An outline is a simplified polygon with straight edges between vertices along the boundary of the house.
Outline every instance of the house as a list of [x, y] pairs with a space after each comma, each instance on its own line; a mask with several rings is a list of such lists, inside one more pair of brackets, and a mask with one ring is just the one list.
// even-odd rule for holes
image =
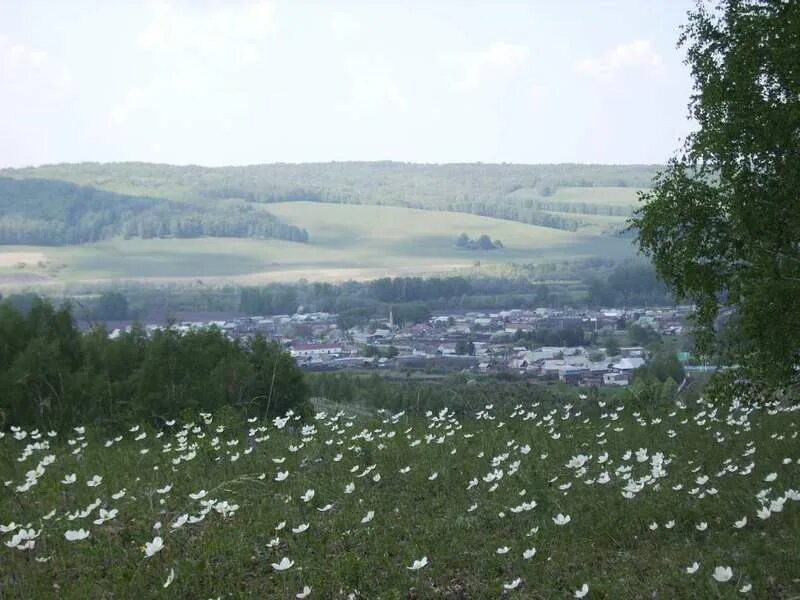
[[617, 373], [605, 373], [603, 376], [603, 385], [610, 385], [627, 386], [629, 383], [629, 379], [627, 374]]
[[341, 355], [344, 351], [341, 344], [332, 343], [328, 344], [293, 344], [290, 350], [292, 358], [300, 358], [319, 359], [323, 357], [332, 357]]
[[628, 358], [626, 357], [612, 364], [612, 368], [615, 372], [628, 375], [645, 364], [645, 360], [640, 357], [632, 357]]

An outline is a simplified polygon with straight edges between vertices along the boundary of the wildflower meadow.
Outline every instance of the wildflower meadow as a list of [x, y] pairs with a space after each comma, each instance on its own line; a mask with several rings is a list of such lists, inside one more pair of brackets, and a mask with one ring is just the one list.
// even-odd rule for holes
[[701, 402], [645, 408], [577, 397], [572, 405], [548, 406], [536, 400], [509, 406], [499, 402], [458, 414], [447, 409], [421, 414], [354, 415], [331, 405], [305, 420], [291, 412], [269, 421], [247, 418], [230, 410], [152, 425], [134, 423], [112, 434], [81, 425], [65, 434], [12, 427], [0, 439], [2, 451], [0, 513], [0, 596], [7, 598], [630, 598], [791, 598], [800, 596], [800, 442], [798, 438], [798, 405], [785, 402]]

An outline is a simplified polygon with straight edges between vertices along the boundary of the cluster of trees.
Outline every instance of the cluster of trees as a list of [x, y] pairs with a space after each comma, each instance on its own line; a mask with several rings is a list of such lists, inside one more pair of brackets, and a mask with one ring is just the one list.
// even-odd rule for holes
[[385, 303], [423, 301], [462, 296], [468, 294], [472, 291], [471, 281], [462, 277], [434, 277], [430, 278], [412, 277], [396, 277], [372, 280], [368, 285], [368, 296]]
[[560, 328], [539, 328], [533, 331], [525, 332], [518, 330], [513, 337], [515, 344], [526, 347], [530, 349], [541, 346], [577, 346], [594, 343], [595, 339], [592, 333], [585, 332], [582, 327], [577, 325]]
[[226, 210], [210, 205], [200, 210], [197, 205], [155, 198], [126, 195], [61, 181], [38, 179], [16, 179], [0, 177], [0, 244], [64, 245], [89, 243], [118, 236], [148, 238], [245, 237], [282, 239], [298, 242], [308, 242], [308, 231], [280, 222], [273, 214], [247, 206]]
[[289, 356], [278, 345], [257, 337], [245, 342], [231, 341], [220, 331], [214, 328], [181, 334], [169, 327], [149, 335], [138, 326], [112, 340], [101, 326], [83, 334], [76, 326], [68, 304], [56, 309], [51, 303], [36, 298], [29, 304], [27, 312], [20, 312], [6, 299], [0, 305], [0, 423], [59, 430], [89, 422], [115, 428], [133, 420], [157, 421], [200, 411], [216, 411], [225, 406], [236, 407], [250, 414], [279, 414], [289, 409], [306, 410], [307, 391], [302, 374]]
[[[800, 52], [800, 3], [760, 0], [721, 0], [714, 6], [699, 2], [682, 31], [680, 44], [684, 47], [695, 84], [688, 109], [696, 127], [657, 178], [651, 193], [641, 195], [644, 204], [631, 221], [641, 250], [652, 258], [658, 273], [676, 294], [696, 305], [698, 352], [707, 356], [723, 350], [726, 364], [739, 366], [729, 379], [734, 384], [748, 382], [749, 389], [800, 391], [800, 197], [800, 80], [797, 75]], [[719, 316], [732, 308], [737, 316], [727, 322], [726, 343], [720, 343]]]
[[461, 233], [457, 239], [456, 243], [456, 247], [460, 249], [475, 250], [491, 250], [500, 249], [504, 247], [503, 243], [499, 240], [492, 241], [490, 237], [486, 234], [481, 235], [475, 239], [470, 238], [467, 233]]
[[674, 303], [673, 293], [658, 277], [652, 265], [645, 263], [623, 263], [601, 277], [593, 274], [585, 275], [583, 281], [586, 286], [588, 295], [587, 302], [589, 306], [598, 308], [603, 307], [621, 307], [638, 306], [669, 305]]

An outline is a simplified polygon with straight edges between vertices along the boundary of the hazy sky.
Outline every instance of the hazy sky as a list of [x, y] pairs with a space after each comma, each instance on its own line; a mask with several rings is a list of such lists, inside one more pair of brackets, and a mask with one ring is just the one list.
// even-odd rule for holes
[[337, 160], [397, 160], [427, 162], [569, 162], [636, 163], [665, 161], [688, 131], [686, 106], [692, 83], [675, 43], [690, 2], [681, 0], [531, 0], [524, 2], [448, 0], [346, 2], [181, 0], [168, 1], [78, 0], [0, 0], [0, 167], [56, 162], [133, 160], [214, 165]]

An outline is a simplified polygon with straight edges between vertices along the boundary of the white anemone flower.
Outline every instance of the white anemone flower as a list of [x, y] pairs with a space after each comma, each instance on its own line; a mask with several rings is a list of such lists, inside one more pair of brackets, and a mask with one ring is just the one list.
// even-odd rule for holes
[[99, 486], [102, 482], [103, 478], [101, 477], [103, 476], [95, 475], [89, 480], [87, 480], [86, 485], [89, 487], [95, 487]]
[[162, 587], [166, 588], [170, 586], [174, 580], [175, 574], [174, 569], [171, 568], [166, 581], [164, 583]]
[[427, 556], [424, 556], [422, 559], [414, 560], [413, 564], [409, 567], [405, 567], [409, 570], [418, 570], [423, 568], [429, 564]]
[[734, 527], [738, 529], [740, 529], [746, 526], [747, 522], [747, 517], [745, 516], [741, 519], [734, 522]]
[[150, 557], [159, 552], [164, 548], [163, 540], [160, 536], [156, 536], [151, 542], [145, 542], [144, 550], [146, 557]]
[[67, 474], [61, 481], [62, 484], [69, 485], [75, 483], [77, 479], [77, 475], [74, 473], [70, 474]]
[[575, 591], [574, 593], [574, 597], [577, 598], [582, 598], [586, 596], [588, 594], [589, 588], [588, 584], [584, 583], [579, 590]]
[[361, 519], [361, 523], [364, 524], [368, 523], [373, 520], [375, 513], [371, 510], [367, 512], [367, 514]]
[[568, 524], [571, 520], [571, 516], [559, 513], [557, 516], [552, 519], [555, 524], [561, 526]]
[[302, 501], [307, 503], [308, 502], [315, 496], [315, 490], [311, 489], [309, 489], [300, 497]]
[[510, 549], [508, 546], [503, 546], [505, 547], [501, 547], [497, 548], [496, 553], [499, 555], [503, 555], [508, 553]]
[[69, 530], [65, 532], [64, 536], [66, 540], [71, 542], [85, 539], [89, 537], [90, 533], [89, 531], [82, 529], [77, 530]]
[[205, 489], [201, 489], [201, 490], [195, 493], [190, 493], [189, 496], [192, 500], [199, 500], [203, 498], [207, 495], [207, 491]]
[[753, 584], [749, 583], [744, 585], [738, 590], [742, 593], [749, 593], [752, 589], [752, 585]]
[[526, 561], [527, 560], [531, 559], [536, 553], [536, 549], [534, 546], [533, 548], [527, 549], [523, 551], [523, 557]]
[[272, 568], [276, 571], [284, 571], [290, 569], [294, 565], [294, 561], [291, 560], [287, 557], [283, 557], [279, 563], [271, 563]]
[[304, 586], [302, 591], [297, 593], [295, 596], [297, 599], [301, 599], [301, 600], [307, 597], [311, 594], [312, 590], [313, 589], [309, 586]]
[[714, 571], [712, 575], [715, 580], [721, 583], [728, 582], [733, 576], [732, 568], [728, 567], [717, 566]]
[[697, 572], [700, 566], [700, 565], [696, 560], [693, 564], [688, 567], [686, 567], [686, 573], [691, 575]]
[[503, 589], [508, 591], [516, 589], [521, 583], [521, 578], [517, 578], [512, 581], [508, 583], [504, 583], [503, 585]]
[[305, 523], [291, 529], [294, 534], [299, 534], [305, 532], [309, 527], [309, 523]]

